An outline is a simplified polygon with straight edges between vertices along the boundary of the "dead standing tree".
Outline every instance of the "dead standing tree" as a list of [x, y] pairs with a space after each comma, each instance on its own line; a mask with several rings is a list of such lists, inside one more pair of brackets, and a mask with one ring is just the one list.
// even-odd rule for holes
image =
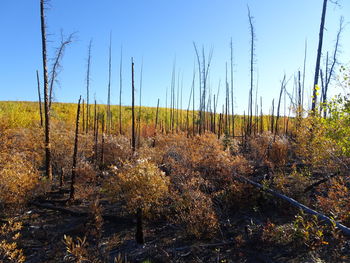
[[327, 4], [328, 0], [324, 0], [323, 2], [323, 6], [322, 11], [320, 28], [319, 35], [319, 40], [317, 54], [315, 70], [314, 80], [312, 100], [312, 107], [311, 109], [314, 115], [316, 113], [315, 108], [316, 110], [317, 96], [317, 87], [319, 78], [320, 68], [320, 64], [322, 52], [323, 37], [325, 21], [327, 6]]
[[135, 128], [135, 105], [134, 107], [135, 101], [135, 95], [134, 78], [134, 62], [132, 57], [131, 62], [132, 69], [131, 67], [132, 73], [132, 149], [134, 153], [136, 149], [136, 145]]
[[119, 83], [120, 87], [119, 94], [119, 133], [122, 134], [122, 105], [121, 107], [122, 101], [121, 102], [122, 92], [122, 46], [121, 48], [120, 60], [119, 77]]
[[199, 75], [199, 94], [200, 98], [199, 115], [199, 134], [200, 134], [205, 131], [206, 116], [205, 111], [206, 107], [207, 87], [207, 83], [209, 72], [212, 56], [213, 52], [213, 48], [211, 48], [211, 49], [208, 56], [208, 62], [206, 62], [206, 58], [204, 48], [203, 46], [202, 51], [202, 61], [201, 61], [199, 53], [197, 47], [195, 43], [193, 43], [197, 59]]
[[61, 42], [59, 48], [56, 49], [56, 56], [53, 63], [50, 76], [50, 80], [49, 99], [49, 108], [51, 108], [52, 99], [53, 95], [53, 90], [54, 84], [57, 80], [57, 77], [61, 68], [61, 64], [60, 64], [63, 57], [66, 46], [70, 44], [74, 35], [75, 34], [70, 34], [67, 38], [65, 41], [62, 33], [61, 34]]
[[251, 39], [250, 54], [250, 88], [249, 92], [248, 111], [248, 121], [247, 132], [248, 136], [250, 136], [252, 132], [252, 123], [253, 107], [252, 109], [253, 101], [253, 95], [254, 67], [254, 60], [255, 40], [255, 31], [253, 23], [253, 18], [251, 15], [250, 10], [248, 5], [248, 18], [249, 22]]
[[75, 188], [74, 187], [76, 174], [77, 160], [78, 144], [79, 126], [80, 109], [81, 95], [78, 102], [76, 121], [75, 137], [74, 146], [73, 158], [72, 171], [71, 178], [70, 191], [70, 195], [69, 199], [72, 200], [74, 199], [75, 192]]
[[92, 40], [90, 40], [88, 50], [87, 68], [86, 79], [86, 109], [86, 133], [88, 133], [89, 127], [90, 113], [89, 96], [90, 78], [91, 57]]
[[43, 126], [43, 122], [42, 109], [41, 94], [40, 89], [40, 83], [38, 69], [36, 72], [37, 81], [38, 95], [39, 105], [40, 121], [41, 127]]
[[329, 62], [328, 51], [327, 54], [326, 60], [325, 75], [323, 79], [322, 73], [322, 69], [321, 71], [322, 91], [322, 96], [321, 100], [323, 105], [321, 109], [323, 109], [323, 115], [325, 119], [327, 115], [327, 109], [326, 111], [325, 105], [327, 102], [327, 98], [328, 88], [331, 81], [333, 77], [334, 73], [335, 66], [337, 65], [337, 55], [339, 51], [339, 45], [341, 34], [344, 28], [343, 23], [344, 23], [344, 19], [342, 16], [340, 19], [338, 32], [336, 38], [331, 65], [329, 68]]
[[108, 67], [109, 65], [108, 82], [108, 92], [107, 103], [107, 107], [106, 126], [106, 130], [108, 135], [110, 134], [111, 124], [112, 120], [110, 104], [111, 88], [111, 77], [112, 57], [111, 59], [112, 53], [112, 35], [110, 32], [109, 54], [109, 62]]
[[44, 103], [45, 125], [45, 156], [46, 176], [52, 181], [52, 164], [51, 156], [50, 133], [50, 116], [48, 84], [47, 58], [46, 39], [46, 35], [45, 12], [44, 14], [45, 6], [45, 0], [41, 0], [40, 3], [41, 26], [42, 51], [43, 68], [44, 90]]

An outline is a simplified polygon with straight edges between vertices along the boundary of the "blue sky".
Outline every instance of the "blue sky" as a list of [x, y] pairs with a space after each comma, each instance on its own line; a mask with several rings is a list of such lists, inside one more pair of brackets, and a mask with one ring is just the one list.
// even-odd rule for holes
[[[59, 45], [61, 29], [66, 34], [75, 32], [74, 42], [67, 48], [62, 62], [63, 68], [59, 76], [60, 84], [55, 86], [55, 101], [76, 102], [80, 94], [85, 96], [85, 78], [88, 42], [93, 38], [91, 78], [91, 99], [95, 95], [98, 103], [106, 103], [108, 78], [108, 55], [109, 35], [112, 31], [112, 104], [117, 104], [119, 100], [119, 63], [121, 46], [123, 46], [123, 105], [130, 105], [130, 59], [134, 56], [137, 88], [139, 84], [141, 60], [143, 63], [143, 105], [155, 106], [159, 97], [164, 107], [166, 88], [170, 88], [172, 67], [175, 57], [177, 71], [183, 81], [183, 108], [187, 104], [192, 78], [195, 56], [193, 40], [200, 48], [203, 44], [207, 51], [213, 46], [213, 56], [210, 77], [210, 85], [215, 93], [220, 79], [223, 85], [225, 77], [225, 64], [230, 58], [229, 42], [232, 36], [234, 51], [235, 74], [234, 79], [235, 112], [244, 112], [248, 100], [249, 78], [249, 27], [247, 15], [247, 4], [250, 8], [254, 19], [256, 35], [256, 70], [258, 77], [258, 96], [263, 96], [264, 111], [267, 112], [273, 97], [277, 98], [284, 72], [289, 77], [302, 68], [305, 39], [308, 44], [306, 89], [311, 90], [317, 47], [322, 0], [297, 0], [291, 1], [263, 0], [172, 0], [103, 0], [99, 1], [87, 0], [52, 0], [46, 13], [48, 29], [48, 46], [49, 58], [53, 57], [55, 48]], [[38, 68], [42, 79], [41, 43], [39, 7], [39, 0], [0, 0], [0, 29], [2, 40], [0, 44], [0, 100], [37, 100], [36, 81], [35, 72]], [[339, 60], [348, 66], [350, 61], [350, 51], [346, 49], [350, 44], [350, 1], [342, 0], [339, 7], [329, 2], [324, 40], [324, 53], [328, 51], [332, 52], [340, 17], [344, 16], [346, 26], [341, 41], [342, 46]], [[222, 84], [219, 106], [224, 102], [224, 92]], [[291, 92], [293, 80], [288, 87]], [[332, 93], [338, 93], [337, 89], [333, 88]]]

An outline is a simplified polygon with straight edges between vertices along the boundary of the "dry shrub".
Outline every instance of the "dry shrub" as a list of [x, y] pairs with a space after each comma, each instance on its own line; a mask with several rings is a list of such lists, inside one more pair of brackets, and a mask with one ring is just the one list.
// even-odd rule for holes
[[288, 159], [289, 143], [287, 139], [283, 137], [278, 137], [275, 142], [272, 143], [271, 147], [268, 152], [268, 160], [273, 164], [277, 166], [282, 166], [288, 163]]
[[348, 187], [348, 183], [344, 178], [338, 177], [340, 178], [334, 178], [327, 183], [322, 185], [318, 188], [319, 195], [317, 195], [317, 206], [321, 208], [324, 213], [332, 215], [335, 219], [340, 221], [349, 226], [350, 224], [350, 205], [349, 201], [350, 197], [350, 192]]
[[17, 153], [11, 154], [1, 153], [0, 156], [0, 203], [7, 205], [19, 205], [24, 203], [34, 197], [38, 193], [39, 179], [38, 171], [33, 167], [32, 163], [25, 158], [25, 155]]
[[23, 250], [18, 248], [18, 244], [17, 244], [21, 236], [20, 232], [22, 228], [22, 223], [18, 222], [10, 221], [9, 222], [5, 224], [0, 227], [0, 262], [5, 262], [22, 263], [26, 261], [26, 259], [24, 255]]
[[310, 201], [307, 197], [309, 196], [304, 192], [307, 187], [312, 184], [312, 182], [309, 175], [294, 171], [289, 175], [287, 175], [283, 173], [279, 173], [274, 176], [273, 178], [273, 182], [275, 186], [276, 189], [286, 195], [297, 200], [302, 203], [306, 204]]
[[6, 129], [4, 126], [2, 130], [0, 127], [0, 143], [1, 147], [0, 152], [3, 153], [10, 154], [8, 155], [19, 153], [28, 161], [32, 163], [33, 167], [40, 167], [43, 162], [43, 158], [44, 148], [43, 139], [44, 137], [43, 130], [38, 128], [26, 129]]
[[[130, 144], [129, 138], [120, 135], [118, 136], [106, 136], [105, 134], [104, 143], [104, 165], [106, 166], [115, 165], [118, 167], [122, 166], [123, 162], [124, 162], [131, 159], [133, 154], [131, 149]], [[98, 145], [98, 151], [97, 156], [98, 160], [100, 160], [101, 148], [102, 148], [101, 141], [100, 141]]]
[[190, 156], [192, 165], [195, 171], [198, 171], [204, 179], [209, 181], [212, 185], [215, 191], [216, 191], [232, 183], [232, 159], [229, 153], [223, 150], [223, 147], [217, 139], [214, 134], [204, 134], [206, 135], [196, 137], [191, 141], [190, 148], [188, 149]]
[[[65, 171], [70, 171], [72, 167], [72, 162], [74, 146], [75, 134], [72, 128], [57, 124], [53, 124], [51, 135], [51, 146], [52, 162], [53, 174], [56, 175], [61, 173], [61, 168]], [[85, 162], [88, 160], [92, 160], [93, 154], [93, 136], [90, 134], [79, 134], [78, 149], [78, 161], [81, 160]]]
[[58, 126], [54, 126], [51, 133], [51, 152], [53, 175], [57, 175], [57, 174], [61, 173], [61, 168], [67, 171], [71, 170], [72, 166], [72, 161], [74, 142], [74, 134], [72, 130], [64, 129]]
[[327, 131], [326, 127], [324, 127], [322, 118], [314, 117], [302, 118], [300, 127], [296, 135], [295, 142], [295, 151], [298, 157], [303, 163], [307, 164], [311, 164], [315, 168], [319, 168], [325, 171], [325, 169], [332, 171], [336, 170], [338, 168], [339, 164], [338, 160], [334, 161], [333, 156], [339, 156], [339, 152], [342, 150], [331, 140], [327, 136], [327, 132], [333, 132], [331, 131]]
[[280, 166], [284, 165], [288, 162], [288, 158], [290, 154], [290, 143], [286, 137], [276, 136], [274, 142], [274, 135], [267, 132], [262, 135], [258, 135], [257, 137], [250, 139], [249, 143], [251, 152], [250, 151], [250, 155], [259, 165]]
[[137, 209], [142, 208], [145, 216], [150, 216], [151, 211], [152, 212], [162, 205], [162, 201], [168, 193], [169, 180], [161, 170], [154, 164], [146, 160], [140, 160], [135, 164], [125, 165], [122, 171], [116, 173], [107, 183], [106, 187], [107, 191], [112, 198], [118, 200], [123, 200], [126, 204], [125, 209], [131, 213], [136, 213]]
[[79, 184], [94, 184], [96, 183], [97, 175], [94, 167], [90, 162], [81, 160], [78, 164], [78, 166], [76, 169], [76, 183]]
[[176, 197], [174, 205], [175, 213], [175, 217], [171, 217], [170, 220], [174, 221], [177, 223], [183, 224], [187, 236], [193, 236], [196, 238], [210, 238], [216, 235], [218, 227], [218, 221], [217, 217], [213, 208], [213, 204], [210, 198], [202, 192], [198, 190], [192, 189], [187, 189], [189, 190]]
[[157, 144], [159, 151], [164, 152], [161, 164], [169, 176], [177, 176], [187, 170], [187, 174], [197, 175], [197, 173], [203, 178], [210, 187], [209, 192], [218, 190], [230, 184], [232, 180], [232, 164], [234, 160], [230, 155], [228, 151], [224, 151], [220, 142], [214, 134], [207, 134], [192, 138], [187, 138], [181, 135], [168, 136], [171, 138], [160, 138]]

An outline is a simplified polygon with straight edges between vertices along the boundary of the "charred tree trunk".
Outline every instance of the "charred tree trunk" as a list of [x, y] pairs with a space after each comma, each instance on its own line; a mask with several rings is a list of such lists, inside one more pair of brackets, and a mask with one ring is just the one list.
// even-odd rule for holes
[[41, 25], [42, 50], [43, 69], [44, 79], [44, 103], [45, 125], [45, 156], [46, 176], [52, 181], [52, 163], [51, 156], [50, 133], [50, 114], [49, 101], [48, 80], [47, 61], [46, 38], [46, 29], [44, 9], [45, 0], [41, 0], [40, 3]]
[[80, 109], [81, 95], [78, 102], [76, 121], [75, 137], [74, 146], [73, 158], [72, 171], [71, 178], [70, 191], [70, 195], [69, 199], [72, 200], [74, 199], [75, 189], [75, 182], [76, 172], [77, 162], [78, 144], [79, 126]]
[[134, 101], [135, 103], [134, 80], [134, 65], [133, 58], [131, 59], [132, 69], [131, 67], [132, 73], [132, 149], [134, 153], [136, 149], [136, 145], [135, 128], [135, 108]]
[[249, 93], [248, 112], [248, 125], [247, 130], [248, 136], [250, 136], [252, 132], [252, 123], [253, 107], [253, 91], [254, 71], [254, 54], [255, 44], [254, 39], [255, 41], [255, 35], [253, 22], [253, 18], [251, 15], [249, 7], [248, 8], [248, 16], [250, 28], [251, 37], [251, 41], [250, 60], [250, 89]]
[[87, 67], [86, 84], [86, 108], [87, 106], [86, 113], [86, 133], [88, 133], [89, 129], [90, 113], [89, 96], [90, 77], [91, 56], [91, 53], [92, 41], [91, 39], [89, 44], [88, 51], [88, 56]]
[[136, 232], [135, 238], [136, 236], [136, 242], [139, 244], [143, 244], [144, 242], [143, 225], [143, 215], [142, 208], [138, 208], [137, 211], [136, 217], [137, 221]]
[[110, 33], [110, 37], [109, 54], [109, 68], [108, 89], [107, 106], [106, 126], [107, 135], [108, 134], [110, 134], [111, 126], [111, 110], [110, 106], [111, 102], [110, 103], [111, 91], [111, 74], [112, 60], [111, 55], [112, 57], [112, 46], [111, 48], [112, 42], [112, 37]]
[[119, 101], [119, 133], [122, 134], [122, 108], [121, 104], [122, 104], [121, 98], [122, 96], [122, 49], [121, 47], [121, 52], [120, 65], [119, 78], [120, 84]]
[[43, 127], [43, 123], [42, 108], [41, 96], [40, 85], [39, 74], [37, 69], [36, 73], [37, 81], [38, 94], [39, 106], [40, 122], [41, 127]]
[[323, 2], [323, 6], [322, 11], [320, 29], [319, 36], [319, 40], [317, 54], [316, 64], [315, 68], [314, 83], [313, 88], [312, 107], [312, 111], [314, 115], [316, 113], [315, 110], [317, 102], [317, 90], [316, 88], [318, 84], [319, 75], [320, 71], [320, 64], [322, 52], [323, 37], [325, 21], [327, 6], [327, 4], [328, 0], [324, 0]]

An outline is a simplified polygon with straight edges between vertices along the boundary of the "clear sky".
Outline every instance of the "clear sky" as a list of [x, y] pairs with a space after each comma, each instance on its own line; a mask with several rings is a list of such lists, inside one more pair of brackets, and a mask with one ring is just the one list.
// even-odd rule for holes
[[[183, 82], [183, 108], [187, 107], [195, 58], [193, 40], [200, 48], [203, 44], [207, 51], [213, 46], [213, 56], [210, 75], [210, 85], [215, 93], [220, 79], [223, 85], [225, 78], [225, 63], [230, 61], [229, 43], [232, 36], [234, 51], [235, 74], [234, 79], [234, 93], [236, 104], [236, 112], [243, 112], [248, 101], [249, 79], [249, 27], [247, 15], [247, 4], [253, 16], [256, 34], [256, 61], [255, 66], [258, 77], [258, 96], [263, 96], [264, 112], [268, 111], [272, 98], [277, 98], [283, 73], [289, 78], [303, 66], [305, 39], [308, 43], [306, 88], [310, 91], [314, 71], [322, 4], [323, 0], [172, 0], [51, 0], [46, 14], [48, 30], [48, 50], [50, 59], [54, 56], [54, 50], [59, 44], [61, 29], [65, 35], [76, 31], [74, 41], [66, 50], [62, 63], [63, 68], [58, 77], [60, 84], [55, 86], [55, 101], [66, 102], [76, 102], [80, 94], [86, 96], [85, 85], [87, 50], [89, 40], [93, 38], [91, 74], [91, 99], [96, 95], [97, 103], [107, 103], [108, 67], [108, 49], [110, 32], [112, 32], [112, 104], [117, 104], [119, 100], [119, 63], [121, 46], [123, 46], [123, 90], [122, 101], [123, 105], [131, 105], [130, 59], [134, 56], [137, 90], [139, 85], [141, 63], [143, 60], [143, 84], [142, 99], [144, 105], [155, 106], [159, 97], [164, 107], [166, 88], [170, 86], [173, 61], [176, 57], [176, 70]], [[35, 70], [39, 70], [42, 79], [41, 45], [39, 0], [0, 0], [0, 100], [37, 100], [37, 91]], [[341, 14], [344, 16], [346, 26], [341, 39], [342, 49], [338, 59], [348, 66], [350, 61], [350, 0], [339, 0], [340, 7], [329, 2], [326, 20], [326, 29], [324, 37], [324, 55], [326, 51], [332, 52]], [[219, 106], [224, 100], [224, 85], [221, 86]], [[287, 88], [292, 91], [292, 79]]]

